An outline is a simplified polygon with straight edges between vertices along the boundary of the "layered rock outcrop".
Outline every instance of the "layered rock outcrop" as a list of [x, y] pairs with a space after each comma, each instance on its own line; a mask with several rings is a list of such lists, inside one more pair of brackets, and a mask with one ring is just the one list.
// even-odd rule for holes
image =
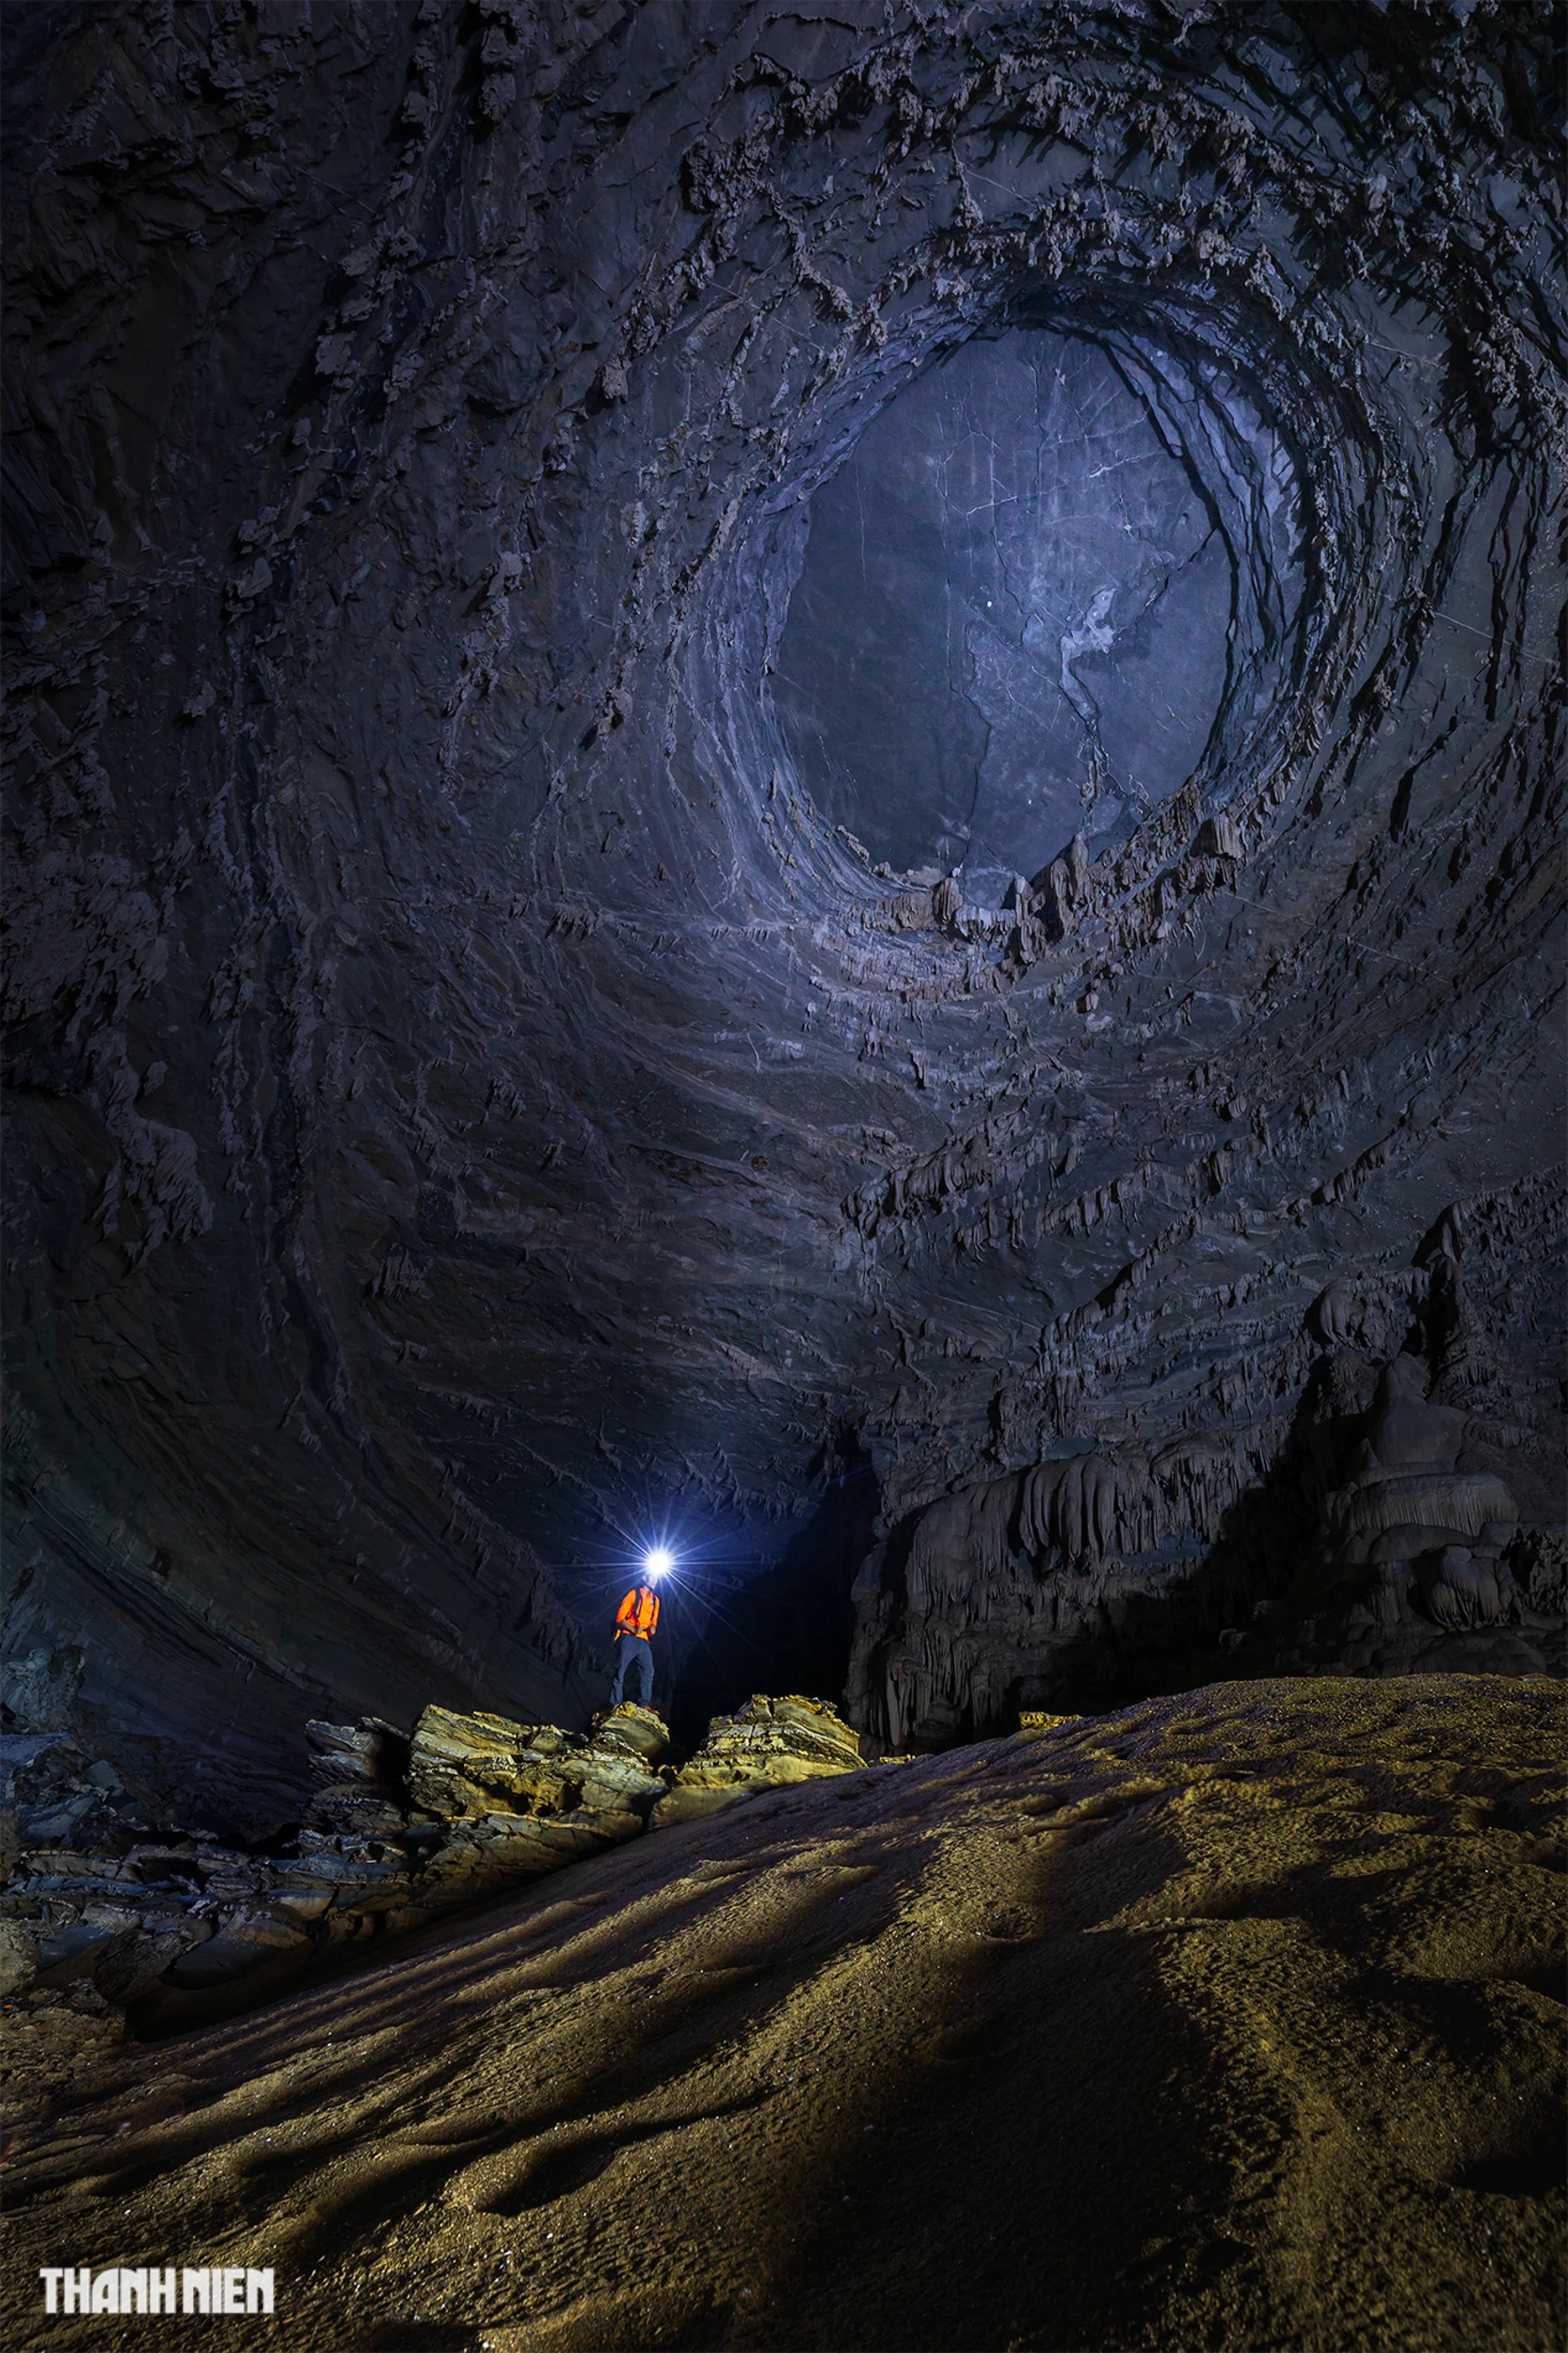
[[655, 1828], [704, 1817], [747, 1796], [860, 1769], [864, 1761], [856, 1734], [828, 1704], [799, 1695], [774, 1697], [757, 1693], [731, 1716], [713, 1719], [701, 1747], [680, 1770], [668, 1791], [655, 1801], [651, 1817]]
[[308, 1726], [318, 1787], [296, 1835], [260, 1851], [230, 1848], [212, 1835], [147, 1833], [135, 1800], [114, 1791], [112, 1773], [77, 1753], [65, 1736], [12, 1737], [0, 1745], [12, 1840], [0, 1903], [0, 1994], [13, 2022], [57, 2009], [96, 2022], [130, 2009], [144, 2020], [179, 2016], [178, 1997], [243, 1984], [274, 1985], [333, 1954], [408, 1932], [445, 1912], [640, 1835], [671, 1778], [656, 1769], [668, 1737], [652, 1712], [628, 1704], [599, 1720], [588, 1736], [428, 1706], [408, 1737], [380, 1720]]
[[0, 1740], [6, 1843], [0, 1844], [0, 1997], [12, 2022], [58, 2009], [108, 2030], [127, 2009], [144, 2020], [179, 2016], [176, 1997], [222, 1988], [272, 1989], [314, 1962], [421, 1928], [440, 1914], [660, 1828], [699, 1818], [747, 1796], [862, 1769], [858, 1737], [829, 1705], [806, 1697], [756, 1695], [731, 1716], [713, 1720], [702, 1746], [680, 1771], [662, 1764], [669, 1736], [653, 1711], [628, 1702], [597, 1720], [588, 1736], [429, 1705], [408, 1736], [381, 1719], [306, 1727], [318, 1785], [298, 1832], [265, 1852], [234, 1849], [209, 1835], [150, 1834], [107, 1767], [86, 1760], [64, 1734]]

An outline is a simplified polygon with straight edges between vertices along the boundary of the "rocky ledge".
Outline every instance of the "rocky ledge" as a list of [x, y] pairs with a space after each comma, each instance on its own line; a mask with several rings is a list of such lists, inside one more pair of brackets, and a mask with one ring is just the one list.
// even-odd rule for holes
[[652, 1819], [657, 1827], [702, 1817], [753, 1793], [859, 1769], [863, 1762], [858, 1737], [827, 1704], [796, 1694], [775, 1698], [756, 1693], [732, 1716], [712, 1719], [702, 1746], [680, 1770], [668, 1793], [656, 1801]]
[[[317, 1787], [298, 1830], [248, 1849], [206, 1831], [153, 1829], [104, 1764], [88, 1761], [64, 1734], [13, 1737], [3, 1742], [12, 1867], [0, 1898], [0, 1992], [11, 2019], [56, 2010], [103, 2025], [125, 2011], [152, 2023], [201, 1995], [264, 1975], [252, 1990], [345, 1950], [419, 1928], [443, 1913], [639, 1834], [673, 1776], [658, 1769], [669, 1734], [653, 1713], [629, 1705], [611, 1711], [584, 1735], [428, 1705], [409, 1735], [378, 1719], [306, 1727]], [[45, 2043], [71, 2040], [56, 2020]]]
[[124, 2014], [148, 2026], [220, 2006], [231, 1988], [246, 2000], [340, 1954], [422, 1928], [440, 1915], [633, 1838], [648, 1827], [693, 1819], [755, 1792], [860, 1768], [858, 1738], [828, 1705], [804, 1696], [755, 1696], [732, 1717], [715, 1718], [698, 1753], [678, 1774], [664, 1759], [669, 1733], [655, 1713], [627, 1703], [582, 1733], [427, 1705], [409, 1735], [379, 1718], [306, 1727], [317, 1788], [298, 1830], [249, 1849], [208, 1831], [154, 1829], [105, 1763], [88, 1759], [65, 1734], [15, 1737], [1, 1743], [10, 1872], [0, 1898], [0, 1992], [23, 2083], [41, 2091], [88, 2046], [118, 2035]]

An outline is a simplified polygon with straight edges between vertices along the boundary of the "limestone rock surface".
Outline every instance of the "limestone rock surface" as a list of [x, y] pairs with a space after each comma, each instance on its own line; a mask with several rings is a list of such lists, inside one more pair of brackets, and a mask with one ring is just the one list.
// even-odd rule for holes
[[[152, 1835], [135, 1822], [136, 1803], [107, 1791], [66, 1736], [13, 1737], [3, 1744], [10, 1819], [22, 1825], [0, 1896], [0, 2039], [24, 2089], [34, 2080], [32, 2019], [58, 2009], [97, 2021], [130, 2010], [143, 2023], [179, 2016], [178, 1996], [276, 1986], [311, 1963], [423, 1926], [440, 1913], [639, 1835], [669, 1779], [655, 1769], [668, 1735], [652, 1711], [629, 1705], [609, 1712], [587, 1736], [429, 1706], [409, 1737], [379, 1719], [307, 1727], [319, 1786], [296, 1837], [255, 1851], [178, 1833]], [[69, 1828], [73, 1844], [39, 1842]]]
[[1564, 1802], [1561, 1693], [1539, 1679], [1450, 1676], [1233, 1682], [863, 1774], [805, 1783], [598, 1856], [572, 1874], [393, 1948], [377, 1966], [176, 2041], [84, 2055], [70, 2106], [22, 2126], [8, 2169], [7, 2344], [31, 2349], [101, 2345], [104, 2322], [42, 2319], [34, 2269], [62, 2253], [221, 2245], [230, 2262], [278, 2265], [289, 2353], [353, 2353], [408, 2343], [463, 2353], [618, 2353], [721, 2344], [753, 2353], [1083, 2353], [1083, 2347], [1539, 2352], [1562, 2342]]
[[713, 1719], [702, 1744], [655, 1804], [650, 1817], [653, 1827], [664, 1827], [708, 1816], [746, 1796], [859, 1769], [864, 1762], [857, 1736], [829, 1704], [799, 1695], [774, 1697], [757, 1693], [731, 1716]]
[[1465, 1341], [1456, 1259], [1445, 1247], [1415, 1285], [1424, 1345], [1379, 1356], [1343, 1342], [1344, 1292], [1318, 1325], [1332, 1336], [1291, 1417], [1149, 1448], [1127, 1442], [1057, 1457], [956, 1491], [912, 1513], [867, 1557], [853, 1590], [856, 1622], [845, 1705], [852, 1719], [881, 1744], [939, 1746], [967, 1728], [997, 1729], [1043, 1703], [1103, 1708], [1126, 1688], [1198, 1680], [1207, 1659], [1224, 1656], [1231, 1671], [1482, 1672], [1561, 1674], [1568, 1671], [1568, 1597], [1556, 1566], [1565, 1543], [1563, 1478], [1546, 1469], [1538, 1430], [1508, 1421], [1509, 1392]]

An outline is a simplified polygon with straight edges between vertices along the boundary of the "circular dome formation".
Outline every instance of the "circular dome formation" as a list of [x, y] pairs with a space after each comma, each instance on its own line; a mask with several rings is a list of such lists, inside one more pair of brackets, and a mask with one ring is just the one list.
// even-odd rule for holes
[[[1253, 715], [1278, 668], [1283, 627], [1301, 593], [1289, 463], [1279, 440], [1239, 392], [1194, 381], [1166, 349], [1115, 356], [1085, 338], [1018, 326], [978, 335], [942, 359], [880, 411], [810, 504], [810, 529], [776, 660], [773, 695], [798, 773], [824, 814], [894, 868], [963, 872], [967, 896], [995, 905], [1015, 874], [1031, 875], [1080, 830], [1097, 846], [1169, 799], [1198, 768], [1233, 704]], [[1257, 611], [1259, 583], [1272, 612]]]

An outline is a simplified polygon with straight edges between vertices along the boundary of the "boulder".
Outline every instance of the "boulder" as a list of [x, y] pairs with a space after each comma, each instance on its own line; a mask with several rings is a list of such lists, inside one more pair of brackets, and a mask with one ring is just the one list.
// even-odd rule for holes
[[552, 1817], [498, 1815], [459, 1824], [428, 1861], [418, 1883], [418, 1898], [428, 1908], [443, 1910], [471, 1901], [520, 1881], [545, 1874], [640, 1833], [644, 1826], [640, 1816], [608, 1812], [592, 1816], [583, 1811]]
[[669, 1746], [668, 1729], [653, 1710], [631, 1702], [622, 1703], [594, 1721], [593, 1739], [600, 1745], [608, 1744], [629, 1748], [651, 1767], [662, 1757]]
[[348, 1837], [381, 1839], [399, 1836], [408, 1827], [407, 1811], [391, 1796], [362, 1783], [328, 1785], [321, 1789], [305, 1814], [305, 1823], [315, 1832]]
[[30, 1986], [36, 1975], [39, 1939], [32, 1926], [24, 1919], [0, 1918], [0, 2000], [8, 2000]]
[[183, 1952], [166, 1972], [166, 1981], [179, 1988], [205, 1988], [229, 1982], [270, 1962], [292, 1957], [301, 1958], [312, 1940], [300, 1925], [265, 1910], [230, 1914], [213, 1936]]
[[1451, 1545], [1421, 1563], [1420, 1588], [1426, 1610], [1437, 1625], [1455, 1631], [1501, 1625], [1518, 1620], [1520, 1600], [1513, 1577], [1505, 1564], [1477, 1555], [1464, 1545]]
[[862, 1769], [858, 1737], [828, 1704], [796, 1694], [776, 1698], [757, 1694], [732, 1716], [712, 1719], [701, 1748], [679, 1774], [671, 1789], [652, 1807], [653, 1827], [668, 1826], [710, 1815], [742, 1798], [768, 1789]]
[[317, 1788], [304, 1818], [311, 1830], [336, 1835], [376, 1839], [398, 1836], [407, 1827], [407, 1785], [410, 1745], [408, 1737], [382, 1719], [368, 1716], [348, 1726], [312, 1721], [305, 1730]]
[[652, 1711], [627, 1702], [598, 1720], [579, 1753], [581, 1803], [588, 1812], [631, 1813], [644, 1818], [667, 1787], [667, 1778], [656, 1769], [657, 1761], [668, 1748], [668, 1730]]

